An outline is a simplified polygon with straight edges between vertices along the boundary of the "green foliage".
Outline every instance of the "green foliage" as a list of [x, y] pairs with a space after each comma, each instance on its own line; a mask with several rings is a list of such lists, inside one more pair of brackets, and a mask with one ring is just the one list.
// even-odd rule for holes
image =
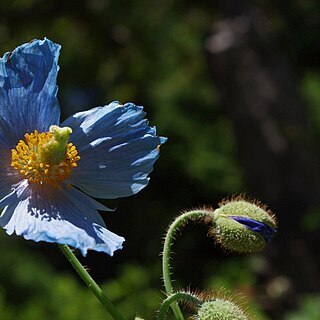
[[312, 232], [320, 229], [320, 210], [318, 207], [313, 210], [307, 213], [306, 214], [303, 218], [301, 222], [301, 225], [304, 231], [308, 232]]
[[[1, 236], [0, 241], [0, 247], [2, 254], [0, 269], [0, 308], [1, 320], [39, 320], [43, 319], [54, 320], [91, 320], [112, 319], [88, 289], [80, 283], [77, 278], [67, 273], [58, 273], [39, 256], [32, 252], [28, 252], [19, 243], [10, 238], [11, 243], [10, 250], [6, 250], [9, 238]], [[162, 295], [160, 291], [152, 288], [152, 282], [159, 277], [159, 266], [143, 267], [136, 265], [125, 265], [120, 272], [117, 279], [109, 281], [102, 286], [106, 293], [115, 303], [123, 313], [125, 317], [133, 319], [137, 314], [147, 318], [152, 318], [158, 308]]]
[[300, 305], [299, 309], [293, 312], [290, 312], [285, 318], [285, 320], [318, 320], [319, 318], [319, 312], [320, 296], [318, 295], [306, 295], [300, 298]]
[[[207, 266], [207, 270], [208, 278], [206, 281], [206, 289], [209, 289], [217, 291], [223, 287], [232, 292], [241, 291], [241, 288], [244, 288], [248, 286], [255, 286], [255, 278], [250, 269], [249, 261], [247, 257], [233, 257], [228, 260], [222, 262], [217, 269], [213, 267], [216, 263], [212, 266]], [[210, 268], [214, 268], [213, 271], [210, 272]]]
[[320, 134], [320, 107], [319, 109], [320, 101], [320, 74], [316, 72], [308, 71], [304, 76], [302, 80], [302, 87], [301, 85], [302, 94], [306, 100], [309, 111], [309, 118], [313, 128], [315, 129], [317, 134]]
[[159, 290], [151, 285], [155, 280], [158, 285], [162, 285], [158, 282], [160, 271], [160, 267], [159, 263], [154, 266], [143, 267], [143, 266], [127, 264], [123, 267], [120, 275], [117, 279], [109, 281], [103, 286], [103, 290], [108, 294], [112, 301], [116, 301], [117, 306], [126, 318], [131, 319], [135, 316], [141, 316], [146, 319], [149, 319], [154, 317], [163, 296]]

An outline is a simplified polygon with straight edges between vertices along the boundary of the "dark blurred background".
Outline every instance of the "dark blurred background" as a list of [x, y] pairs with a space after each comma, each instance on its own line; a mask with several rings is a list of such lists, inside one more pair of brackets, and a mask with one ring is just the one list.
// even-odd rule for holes
[[[127, 317], [132, 319], [136, 315], [149, 319], [154, 318], [161, 301], [160, 256], [163, 236], [168, 225], [181, 210], [207, 205], [215, 206], [224, 198], [234, 194], [245, 193], [261, 200], [278, 216], [279, 234], [262, 254], [251, 256], [227, 255], [214, 245], [205, 226], [188, 225], [174, 246], [173, 271], [177, 286], [194, 290], [217, 290], [226, 286], [232, 293], [241, 292], [245, 294], [258, 319], [320, 320], [320, 256], [318, 252], [320, 231], [320, 154], [318, 141], [320, 137], [320, 81], [319, 58], [320, 2], [315, 0], [267, 1], [249, 1], [227, 0], [215, 1], [165, 0], [161, 1], [55, 0], [0, 0], [0, 36], [1, 54], [35, 38], [47, 37], [62, 45], [58, 83], [63, 119], [75, 112], [114, 101], [131, 102], [145, 106], [151, 125], [156, 125], [159, 134], [170, 138], [163, 147], [148, 187], [136, 196], [106, 203], [119, 209], [114, 213], [102, 213], [109, 229], [127, 238], [123, 249], [112, 257], [92, 252], [85, 258], [79, 257], [106, 290], [107, 294]], [[109, 319], [102, 308], [77, 278], [55, 245], [29, 242], [14, 236], [8, 237], [2, 230], [0, 240], [0, 320], [34, 320], [43, 319], [67, 320]]]

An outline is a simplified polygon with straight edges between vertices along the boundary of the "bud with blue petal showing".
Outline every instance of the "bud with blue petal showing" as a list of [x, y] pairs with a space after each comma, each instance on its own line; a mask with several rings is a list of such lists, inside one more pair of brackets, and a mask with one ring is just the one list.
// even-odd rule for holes
[[241, 253], [260, 252], [272, 238], [276, 231], [277, 225], [274, 215], [263, 205], [257, 202], [250, 202], [242, 198], [236, 198], [229, 201], [225, 201], [219, 204], [220, 207], [214, 211], [213, 226], [210, 233], [214, 235], [217, 242], [223, 247], [229, 250]]

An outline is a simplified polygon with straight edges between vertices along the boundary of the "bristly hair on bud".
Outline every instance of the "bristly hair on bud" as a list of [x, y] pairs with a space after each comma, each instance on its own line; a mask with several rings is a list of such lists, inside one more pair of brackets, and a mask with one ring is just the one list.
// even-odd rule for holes
[[223, 289], [216, 293], [203, 293], [197, 296], [199, 300], [200, 298], [203, 302], [196, 312], [198, 313], [192, 318], [199, 320], [252, 320], [251, 312], [249, 312], [249, 308], [245, 301], [244, 297], [240, 294], [236, 295], [230, 295], [227, 291]]
[[227, 250], [243, 253], [260, 252], [272, 238], [277, 229], [277, 225], [275, 217], [266, 206], [255, 200], [248, 200], [242, 196], [232, 197], [230, 200], [224, 200], [219, 204], [219, 208], [215, 210], [215, 219], [211, 221], [213, 227], [210, 230], [209, 234], [214, 236], [217, 243]]
[[259, 200], [255, 198], [249, 196], [243, 193], [242, 194], [234, 195], [230, 197], [225, 198], [218, 204], [220, 208], [230, 203], [231, 202], [238, 202], [236, 203], [243, 202], [249, 203], [253, 205], [254, 205], [260, 209], [267, 213], [267, 217], [268, 221], [271, 217], [272, 222], [271, 223], [277, 226], [277, 222], [275, 214], [269, 209], [267, 205], [263, 203]]

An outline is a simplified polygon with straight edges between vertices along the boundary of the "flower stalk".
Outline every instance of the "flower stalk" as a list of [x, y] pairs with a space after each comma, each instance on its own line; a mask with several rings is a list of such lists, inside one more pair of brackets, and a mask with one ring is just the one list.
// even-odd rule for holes
[[75, 270], [85, 283], [100, 302], [113, 318], [115, 320], [126, 320], [107, 297], [102, 290], [89, 274], [84, 267], [76, 257], [73, 253], [71, 249], [66, 245], [59, 245], [59, 247], [67, 259]]
[[[214, 215], [213, 211], [205, 210], [192, 210], [194, 211], [189, 211], [177, 217], [170, 226], [168, 230], [165, 238], [162, 259], [162, 266], [163, 278], [165, 290], [168, 296], [171, 296], [174, 292], [171, 277], [170, 268], [171, 270], [170, 264], [170, 260], [171, 248], [175, 239], [176, 235], [182, 226], [184, 226], [187, 222], [197, 220], [203, 219], [209, 215]], [[183, 320], [184, 318], [177, 301], [172, 301], [174, 302], [170, 303], [175, 317], [178, 320]]]

